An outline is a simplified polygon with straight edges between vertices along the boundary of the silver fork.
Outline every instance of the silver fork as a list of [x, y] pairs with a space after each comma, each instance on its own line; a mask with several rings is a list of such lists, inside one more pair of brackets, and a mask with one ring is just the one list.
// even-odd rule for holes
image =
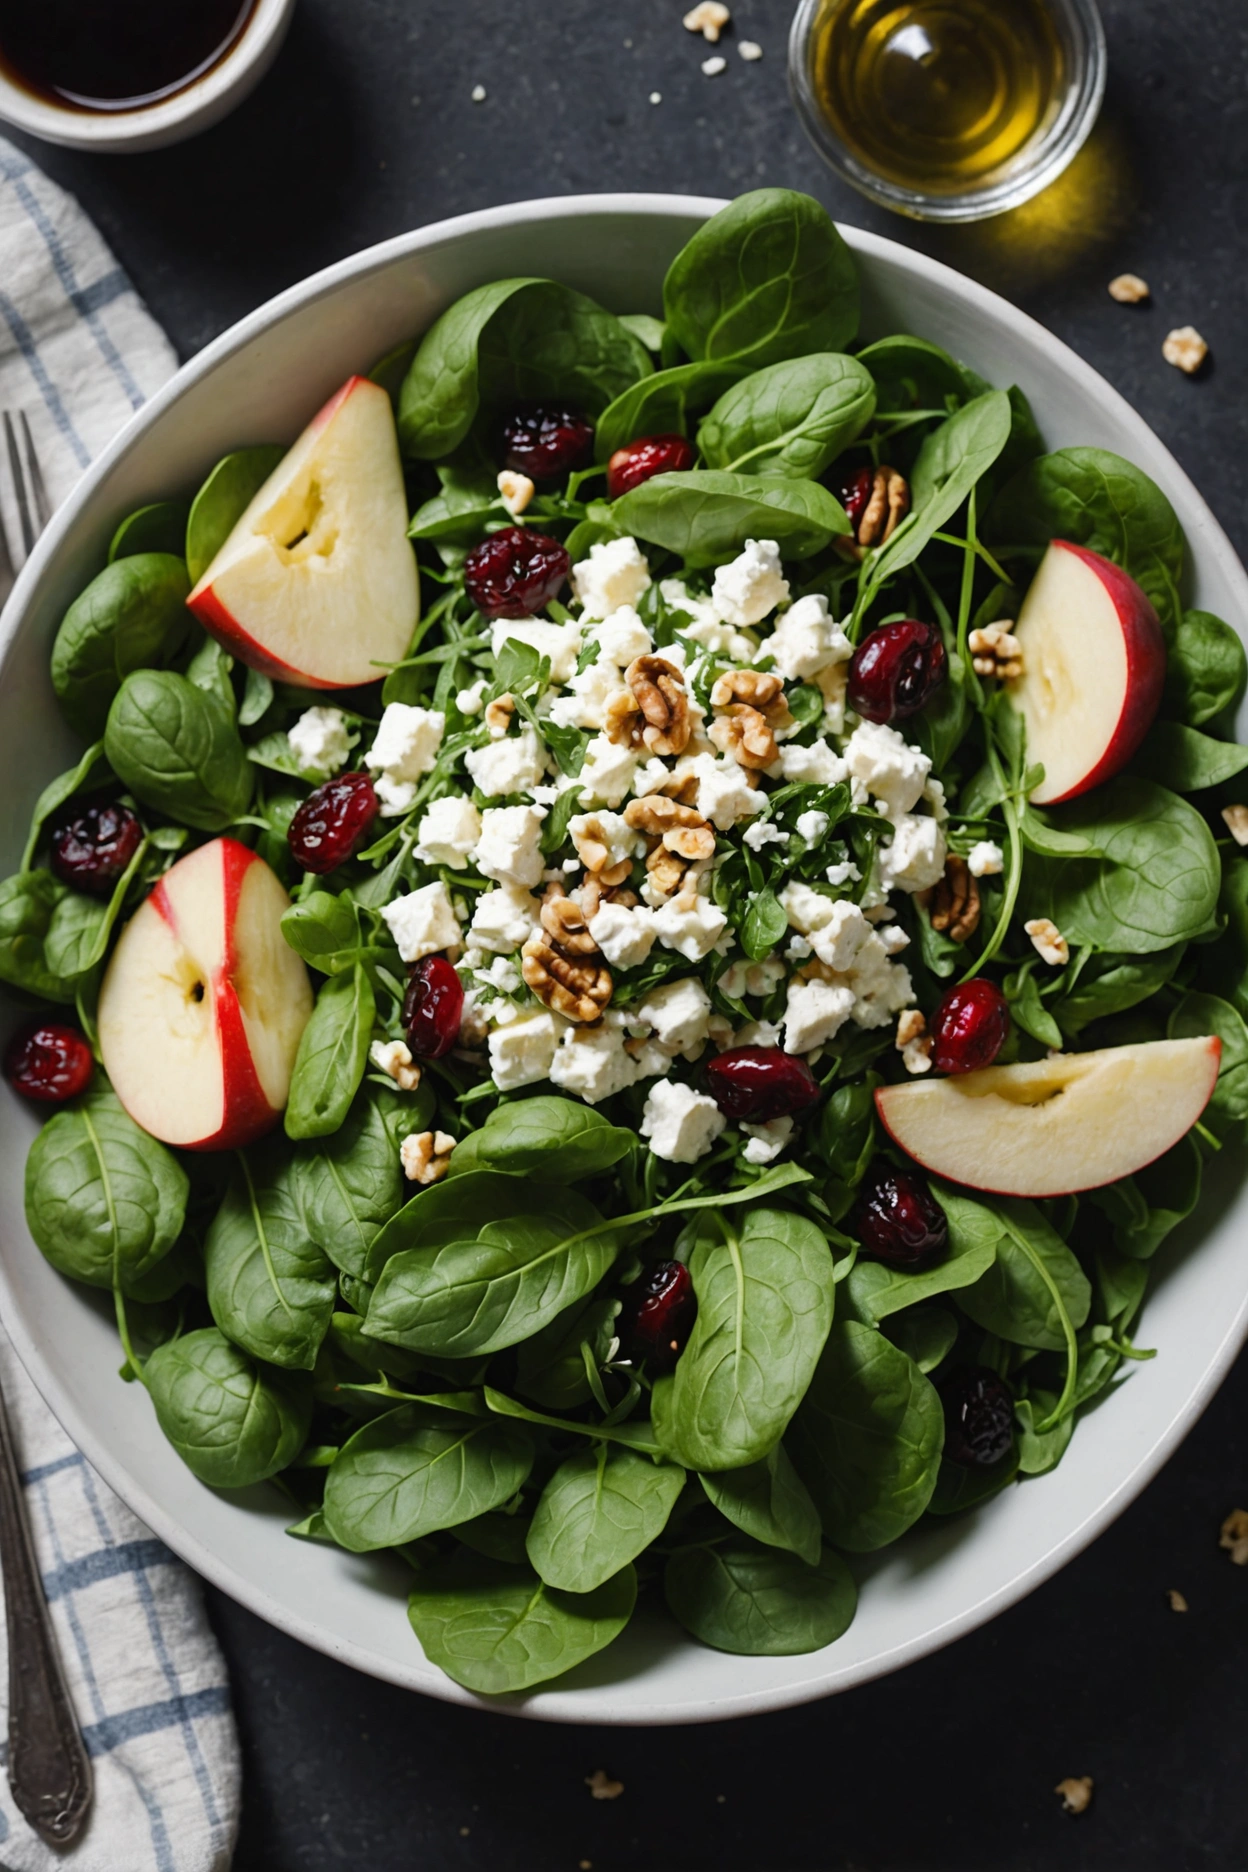
[[[66, 1846], [77, 1836], [89, 1811], [92, 1795], [92, 1772], [68, 1690], [34, 1552], [8, 1415], [0, 1392], [0, 1570], [3, 1574], [9, 1661], [8, 1776], [15, 1803], [33, 1829], [51, 1845]], [[26, 415], [0, 414], [4, 445], [24, 564], [50, 516], [49, 503]], [[16, 579], [9, 544], [0, 525], [0, 602], [6, 599]]]
[[4, 439], [3, 461], [11, 488], [17, 517], [21, 556], [16, 567], [4, 526], [0, 524], [0, 605], [6, 601], [16, 580], [17, 571], [29, 556], [39, 535], [50, 519], [50, 506], [26, 413], [5, 411], [0, 416]]

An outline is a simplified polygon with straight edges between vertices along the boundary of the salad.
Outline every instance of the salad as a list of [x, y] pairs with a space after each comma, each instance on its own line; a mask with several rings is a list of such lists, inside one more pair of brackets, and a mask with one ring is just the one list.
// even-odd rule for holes
[[12, 1088], [52, 1109], [28, 1156], [25, 1205], [33, 1240], [63, 1274], [112, 1293], [127, 1379], [145, 1385], [162, 1430], [199, 1479], [223, 1490], [272, 1479], [291, 1500], [291, 1535], [409, 1564], [411, 1624], [428, 1659], [477, 1692], [522, 1691], [610, 1645], [642, 1597], [707, 1644], [741, 1654], [806, 1652], [837, 1640], [855, 1615], [854, 1558], [1056, 1467], [1085, 1408], [1152, 1352], [1135, 1341], [1152, 1256], [1199, 1200], [1203, 1164], [1248, 1114], [1248, 810], [1236, 793], [1248, 756], [1227, 734], [1245, 683], [1245, 652], [1229, 625], [1183, 602], [1184, 540], [1166, 496], [1130, 463], [1091, 447], [1046, 453], [1027, 402], [916, 335], [860, 337], [854, 261], [821, 206], [772, 188], [742, 197], [698, 230], [667, 273], [662, 316], [616, 316], [556, 281], [507, 279], [468, 293], [415, 342], [341, 388], [292, 448], [247, 446], [218, 464], [200, 490], [130, 514], [55, 638], [51, 682], [83, 755], [39, 796], [20, 869], [0, 886], [0, 977], [35, 1007], [7, 1048]]

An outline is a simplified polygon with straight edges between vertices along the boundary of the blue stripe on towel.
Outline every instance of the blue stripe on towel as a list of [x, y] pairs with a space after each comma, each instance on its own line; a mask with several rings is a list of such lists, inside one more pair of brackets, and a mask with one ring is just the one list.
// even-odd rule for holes
[[174, 1556], [161, 1540], [152, 1537], [95, 1550], [72, 1561], [66, 1561], [44, 1575], [45, 1595], [50, 1603], [67, 1594], [82, 1590], [104, 1579], [162, 1564], [174, 1564]]
[[40, 356], [33, 335], [21, 314], [6, 293], [0, 292], [0, 313], [29, 368], [52, 420], [71, 448], [80, 467], [85, 470], [90, 463], [90, 453], [77, 433], [56, 387], [49, 376]]
[[228, 1686], [222, 1684], [111, 1715], [84, 1727], [83, 1734], [88, 1753], [94, 1757], [102, 1755], [130, 1740], [173, 1727], [193, 1723], [196, 1719], [229, 1713], [230, 1699]]

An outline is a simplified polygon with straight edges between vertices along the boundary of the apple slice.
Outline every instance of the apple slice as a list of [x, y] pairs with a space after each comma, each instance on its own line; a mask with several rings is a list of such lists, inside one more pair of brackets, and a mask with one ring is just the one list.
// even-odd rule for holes
[[407, 536], [408, 510], [391, 402], [384, 389], [355, 376], [326, 404], [251, 501], [189, 597], [189, 605], [206, 629], [247, 666], [291, 684], [313, 688], [340, 688], [379, 681], [386, 672], [378, 664], [397, 662], [407, 653], [419, 614], [419, 587], [415, 556]]
[[1199, 1118], [1217, 1083], [1221, 1046], [1215, 1036], [1142, 1043], [1014, 1065], [994, 1066], [948, 1078], [881, 1087], [875, 1094], [878, 1113], [891, 1139], [928, 1171], [969, 1188], [1016, 1196], [1050, 1197], [1101, 1186], [1140, 1170], [1176, 1143]]
[[121, 1103], [140, 1126], [168, 1144], [196, 1150], [219, 1150], [243, 1146], [271, 1128], [286, 1105], [297, 1047], [313, 1004], [305, 965], [285, 941], [280, 920], [290, 901], [274, 871], [235, 839], [220, 838], [195, 850], [172, 867], [124, 928], [104, 978], [99, 1001], [98, 1026], [103, 1063]]
[[1164, 641], [1155, 610], [1143, 591], [1122, 569], [1098, 553], [1063, 540], [1052, 540], [1023, 602], [1014, 632], [1022, 648], [1023, 674], [1007, 684], [1007, 692], [1026, 722], [1028, 763], [1044, 763], [1044, 780], [1030, 795], [1033, 804], [1048, 805], [1071, 799], [1112, 778], [1129, 762], [1151, 724], [1160, 703], [1167, 662]]

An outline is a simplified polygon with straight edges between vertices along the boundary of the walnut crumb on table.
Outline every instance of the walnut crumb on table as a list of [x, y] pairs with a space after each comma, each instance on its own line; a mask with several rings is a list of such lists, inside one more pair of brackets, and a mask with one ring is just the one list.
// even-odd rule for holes
[[1178, 1613], [1186, 1613], [1189, 1609], [1189, 1605], [1184, 1594], [1176, 1589], [1170, 1588], [1166, 1595], [1171, 1611]]
[[748, 40], [741, 40], [738, 46], [739, 56], [747, 62], [754, 62], [763, 58], [763, 47], [756, 42]]
[[701, 0], [683, 16], [683, 24], [686, 30], [692, 33], [700, 33], [707, 42], [714, 44], [718, 42], [721, 32], [729, 23], [731, 16], [729, 7], [720, 0]]
[[1237, 1509], [1231, 1512], [1222, 1524], [1219, 1540], [1219, 1547], [1229, 1553], [1232, 1563], [1238, 1566], [1248, 1566], [1248, 1511]]
[[1076, 1815], [1085, 1812], [1091, 1803], [1094, 1783], [1090, 1776], [1065, 1778], [1057, 1784], [1054, 1790], [1061, 1798], [1064, 1811]]
[[624, 1790], [624, 1785], [621, 1781], [613, 1779], [602, 1769], [598, 1769], [585, 1779], [585, 1784], [590, 1790], [592, 1798], [596, 1800], [615, 1800]]
[[1171, 330], [1163, 342], [1162, 351], [1165, 361], [1189, 375], [1199, 371], [1208, 354], [1208, 345], [1199, 332], [1191, 325]]
[[721, 55], [715, 55], [702, 61], [701, 68], [704, 75], [711, 77], [722, 74], [726, 68], [727, 60]]
[[1134, 273], [1126, 272], [1117, 276], [1109, 282], [1108, 291], [1111, 297], [1120, 304], [1140, 304], [1150, 299], [1151, 293], [1147, 282]]

